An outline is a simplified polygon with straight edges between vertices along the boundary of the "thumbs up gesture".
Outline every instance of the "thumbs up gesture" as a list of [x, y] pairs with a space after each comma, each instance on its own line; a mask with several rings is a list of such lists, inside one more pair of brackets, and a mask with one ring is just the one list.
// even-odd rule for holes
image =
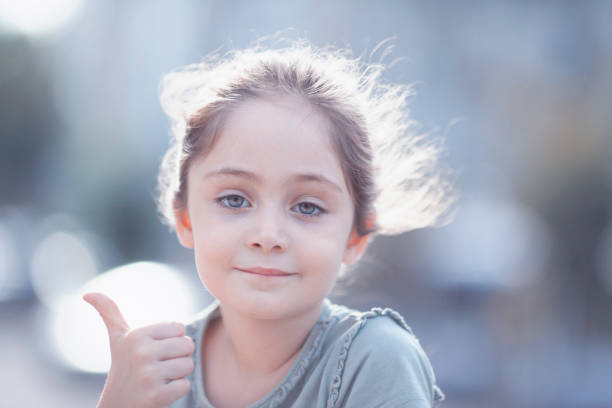
[[185, 377], [195, 369], [191, 356], [195, 348], [193, 340], [185, 335], [185, 325], [176, 322], [156, 324], [131, 330], [115, 302], [101, 293], [87, 293], [82, 298], [97, 310], [103, 319], [108, 331], [111, 353], [111, 366], [97, 408], [157, 408], [166, 407], [190, 391], [190, 383]]

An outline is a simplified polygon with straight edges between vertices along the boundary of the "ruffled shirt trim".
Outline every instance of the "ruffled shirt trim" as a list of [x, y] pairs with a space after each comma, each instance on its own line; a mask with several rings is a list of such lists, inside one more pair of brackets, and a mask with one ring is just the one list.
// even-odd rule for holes
[[[275, 408], [280, 406], [285, 400], [291, 391], [301, 379], [320, 351], [329, 325], [334, 321], [340, 319], [336, 312], [332, 313], [331, 302], [326, 298], [323, 303], [322, 311], [303, 348], [292, 367], [280, 384], [266, 396], [258, 402], [248, 408]], [[327, 408], [334, 408], [338, 400], [346, 359], [351, 345], [356, 335], [367, 322], [371, 318], [379, 316], [389, 316], [403, 328], [413, 335], [412, 329], [406, 323], [399, 313], [389, 308], [382, 309], [378, 307], [357, 315], [359, 322], [352, 327], [349, 332], [345, 333], [342, 338], [342, 346], [338, 358], [336, 371], [333, 377], [326, 405]], [[445, 397], [440, 389], [434, 384], [433, 393], [433, 405], [437, 406]], [[215, 300], [202, 314], [214, 316], [218, 311], [219, 303]], [[202, 390], [198, 390], [196, 400], [206, 406], [211, 406]], [[195, 378], [196, 383], [202, 384], [201, 371], [196, 369]], [[199, 329], [197, 335], [200, 340], [203, 336], [204, 326]], [[199, 354], [200, 348], [198, 346], [197, 359], [202, 358]], [[333, 305], [337, 308], [346, 308], [339, 305]]]
[[[329, 319], [325, 320], [320, 320], [315, 324], [314, 331], [314, 339], [305, 357], [299, 360], [299, 363], [293, 366], [283, 382], [273, 391], [271, 396], [262, 400], [262, 405], [269, 403], [269, 407], [271, 408], [279, 406], [285, 399], [287, 397], [288, 393], [300, 380], [309, 366], [312, 360], [318, 352], [323, 335], [326, 331], [330, 321]], [[326, 318], [329, 313], [329, 305], [325, 303], [322, 318]]]
[[[327, 402], [327, 408], [334, 408], [338, 398], [342, 380], [346, 358], [350, 347], [356, 335], [367, 322], [371, 318], [381, 316], [389, 316], [403, 328], [411, 334], [414, 335], [413, 331], [406, 323], [402, 316], [397, 312], [389, 308], [384, 308], [374, 307], [370, 311], [362, 313], [359, 323], [355, 325], [352, 329], [343, 336], [342, 347], [338, 357], [338, 363], [336, 373], [332, 379], [331, 390]], [[444, 400], [445, 396], [437, 385], [433, 386], [433, 400], [434, 406], [437, 406], [440, 402]]]
[[303, 350], [290, 370], [283, 380], [268, 396], [263, 398], [260, 402], [252, 406], [252, 408], [264, 407], [269, 408], [275, 408], [282, 404], [286, 398], [289, 392], [300, 380], [317, 354], [320, 350], [323, 335], [326, 331], [331, 321], [330, 317], [331, 311], [331, 302], [326, 298], [324, 300], [321, 315], [315, 324], [307, 341], [310, 345], [307, 349]]

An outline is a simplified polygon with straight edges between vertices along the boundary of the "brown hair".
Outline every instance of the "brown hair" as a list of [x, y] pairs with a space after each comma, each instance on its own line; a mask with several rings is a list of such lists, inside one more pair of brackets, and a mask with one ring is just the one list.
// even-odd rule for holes
[[383, 64], [363, 64], [360, 59], [353, 59], [347, 50], [317, 49], [301, 39], [282, 49], [266, 49], [259, 45], [244, 50], [232, 51], [221, 57], [215, 54], [207, 57], [203, 61], [169, 73], [163, 79], [161, 86], [161, 103], [172, 122], [172, 144], [163, 159], [159, 176], [159, 209], [169, 226], [174, 226], [174, 213], [186, 207], [188, 169], [193, 160], [211, 149], [222, 128], [225, 117], [237, 105], [249, 99], [283, 95], [295, 96], [309, 104], [329, 121], [333, 146], [339, 158], [355, 208], [354, 225], [361, 236], [374, 232], [392, 234], [430, 225], [439, 220], [454, 199], [449, 193], [450, 184], [435, 170], [440, 147], [424, 143], [424, 138], [408, 132], [416, 124], [408, 119], [406, 108], [407, 98], [412, 95], [410, 86], [384, 83], [381, 79]]

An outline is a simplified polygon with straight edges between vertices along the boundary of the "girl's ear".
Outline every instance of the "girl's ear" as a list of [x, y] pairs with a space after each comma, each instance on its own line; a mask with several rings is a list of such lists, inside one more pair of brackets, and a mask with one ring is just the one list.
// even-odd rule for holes
[[356, 228], [353, 228], [342, 260], [345, 265], [350, 265], [356, 262], [362, 255], [367, 247], [369, 240], [370, 234], [367, 234], [361, 237], [357, 232]]
[[193, 248], [194, 246], [193, 232], [188, 212], [187, 210], [175, 210], [175, 222], [177, 238], [182, 245], [187, 248]]
[[[367, 234], [361, 237], [357, 232], [356, 227], [353, 227], [343, 258], [343, 263], [346, 265], [350, 265], [358, 261], [365, 251], [369, 242], [370, 234]], [[369, 229], [373, 227], [375, 222], [375, 214], [371, 213], [366, 219], [365, 224], [366, 228]]]
[[357, 228], [353, 228], [351, 235], [344, 251], [344, 255], [342, 258], [342, 262], [346, 265], [351, 265], [358, 261], [361, 256], [365, 251], [368, 246], [368, 243], [370, 239], [370, 234], [367, 234], [361, 237], [357, 232]]

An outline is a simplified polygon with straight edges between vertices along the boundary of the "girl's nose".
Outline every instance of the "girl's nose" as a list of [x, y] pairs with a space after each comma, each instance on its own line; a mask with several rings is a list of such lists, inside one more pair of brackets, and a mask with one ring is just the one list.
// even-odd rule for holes
[[278, 252], [283, 252], [287, 250], [288, 242], [288, 238], [284, 230], [282, 216], [281, 214], [272, 214], [269, 212], [266, 214], [262, 213], [257, 216], [252, 229], [247, 238], [247, 246], [253, 249], [261, 250], [265, 253]]

